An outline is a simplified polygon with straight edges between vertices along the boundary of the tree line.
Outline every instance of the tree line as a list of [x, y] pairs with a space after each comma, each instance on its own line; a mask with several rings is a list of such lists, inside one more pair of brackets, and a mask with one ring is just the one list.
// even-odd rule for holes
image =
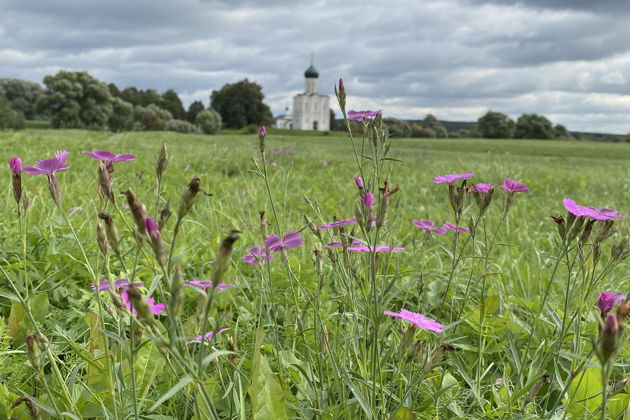
[[106, 84], [85, 72], [60, 71], [54, 75], [48, 75], [43, 80], [45, 88], [36, 83], [17, 79], [0, 79], [0, 129], [7, 128], [19, 129], [25, 127], [25, 120], [48, 119], [52, 128], [78, 128], [119, 131], [138, 130], [164, 130], [191, 133], [215, 134], [223, 127], [236, 129], [251, 125], [267, 125], [273, 121], [271, 110], [263, 101], [262, 87], [247, 79], [224, 85], [221, 89], [213, 91], [210, 97], [210, 105], [206, 108], [202, 101], [193, 101], [186, 110], [177, 93], [172, 88], [160, 94], [154, 89], [139, 89], [135, 87], [127, 87], [121, 90], [113, 83]]

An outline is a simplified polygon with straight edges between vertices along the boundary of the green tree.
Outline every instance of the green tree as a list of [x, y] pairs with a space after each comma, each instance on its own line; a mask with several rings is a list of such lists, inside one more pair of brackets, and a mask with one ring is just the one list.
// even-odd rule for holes
[[172, 88], [163, 93], [161, 99], [159, 106], [164, 109], [170, 112], [174, 119], [185, 120], [186, 118], [186, 111], [178, 95]]
[[565, 126], [560, 124], [556, 124], [553, 129], [554, 129], [554, 138], [559, 139], [571, 139], [572, 137], [571, 133], [569, 132]]
[[135, 106], [137, 106], [141, 105], [140, 96], [141, 96], [140, 92], [137, 88], [133, 87], [127, 87], [121, 91], [120, 94], [121, 99], [125, 100], [125, 101], [130, 103]]
[[515, 127], [515, 122], [505, 114], [498, 112], [488, 111], [486, 114], [479, 118], [477, 126], [480, 133], [483, 138], [496, 138], [509, 139], [514, 137]]
[[331, 108], [329, 111], [329, 119], [330, 125], [329, 129], [332, 131], [338, 130], [339, 128], [337, 123], [336, 120], [334, 111]]
[[154, 89], [149, 89], [145, 90], [138, 90], [139, 96], [139, 101], [140, 101], [139, 105], [146, 107], [150, 105], [156, 105], [162, 109], [162, 96]]
[[234, 128], [241, 128], [251, 124], [259, 126], [272, 124], [273, 119], [272, 114], [268, 106], [263, 103], [264, 96], [262, 92], [262, 87], [255, 83], [245, 79], [235, 83], [224, 85], [220, 90], [211, 92], [211, 107], [220, 114], [225, 127]]
[[115, 98], [115, 97], [120, 98], [121, 96], [121, 92], [117, 86], [113, 83], [109, 83], [107, 86], [111, 96]]
[[50, 75], [43, 78], [47, 89], [37, 102], [37, 112], [47, 113], [52, 116], [51, 125], [56, 128], [89, 128], [102, 129], [106, 127], [113, 110], [112, 99], [107, 85], [91, 76], [86, 72], [59, 71], [56, 75]]
[[555, 134], [553, 127], [550, 121], [545, 116], [534, 114], [523, 114], [517, 119], [514, 137], [520, 139], [553, 139]]
[[134, 116], [134, 112], [133, 105], [115, 96], [112, 101], [112, 113], [109, 119], [108, 124], [109, 129], [113, 131], [127, 131], [133, 128]]
[[190, 123], [195, 123], [196, 119], [198, 113], [206, 109], [201, 101], [195, 101], [190, 104], [186, 116], [187, 121], [192, 122]]
[[44, 93], [44, 89], [38, 83], [17, 79], [0, 79], [0, 90], [3, 90], [13, 109], [21, 113], [25, 118], [30, 120], [36, 118], [36, 105], [37, 101]]
[[21, 113], [13, 108], [11, 103], [7, 97], [2, 89], [0, 89], [0, 129], [18, 129], [24, 127], [24, 119]]
[[211, 109], [207, 109], [198, 113], [196, 119], [196, 123], [201, 129], [205, 134], [216, 134], [220, 129], [222, 125], [222, 119], [221, 115], [217, 112]]
[[434, 136], [431, 137], [442, 138], [448, 138], [448, 132], [435, 116], [429, 113], [425, 118], [422, 124], [425, 130], [430, 130], [429, 133], [434, 132]]
[[164, 130], [168, 121], [172, 119], [172, 115], [167, 111], [154, 104], [150, 104], [147, 107], [139, 106], [134, 107], [134, 124], [133, 129], [137, 131], [142, 131], [149, 130], [153, 131], [158, 130]]
[[398, 138], [405, 138], [411, 136], [411, 127], [406, 121], [390, 117], [383, 119], [383, 124], [386, 130], [388, 130], [390, 136]]

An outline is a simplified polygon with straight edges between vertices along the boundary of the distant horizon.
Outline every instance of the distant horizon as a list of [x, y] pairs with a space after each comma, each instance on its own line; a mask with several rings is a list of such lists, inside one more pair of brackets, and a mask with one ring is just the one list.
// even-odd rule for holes
[[[630, 3], [607, 0], [593, 2], [562, 0], [430, 0], [416, 4], [395, 0], [386, 4], [372, 0], [338, 3], [325, 0], [315, 0], [296, 4], [278, 0], [262, 3], [249, 0], [183, 0], [177, 3], [161, 0], [77, 2], [73, 0], [15, 2], [0, 0], [0, 60], [3, 64], [2, 77], [38, 81], [60, 70], [86, 70], [96, 78], [122, 87], [176, 91], [186, 106], [197, 99], [208, 105], [211, 91], [245, 78], [262, 85], [266, 103], [276, 115], [292, 104], [292, 96], [303, 91], [303, 71], [309, 66], [311, 52], [320, 75], [318, 92], [332, 96], [333, 85], [342, 77], [346, 83], [349, 109], [382, 109], [386, 115], [402, 119], [419, 118], [429, 113], [447, 121], [472, 121], [492, 109], [514, 118], [523, 113], [536, 113], [576, 131], [630, 134], [630, 32], [626, 30], [630, 14]], [[369, 11], [357, 18], [357, 10]]]

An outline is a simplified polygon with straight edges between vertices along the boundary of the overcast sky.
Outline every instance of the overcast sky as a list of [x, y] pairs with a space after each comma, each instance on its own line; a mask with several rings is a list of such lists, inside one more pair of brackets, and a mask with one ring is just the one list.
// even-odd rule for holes
[[522, 113], [541, 113], [573, 130], [630, 133], [630, 2], [623, 0], [532, 0], [519, 2], [504, 0], [391, 0], [383, 1], [361, 0], [329, 1], [237, 0], [0, 0], [0, 76], [39, 81], [61, 69], [86, 70], [99, 79], [125, 87], [175, 89], [186, 104], [198, 99], [208, 104], [211, 91], [246, 77], [262, 85], [267, 102], [276, 115], [292, 104], [292, 96], [304, 89], [303, 74], [314, 52], [320, 93], [331, 94], [335, 81], [342, 76], [347, 85], [350, 109], [382, 109], [385, 115], [416, 120], [431, 112], [441, 119], [472, 121], [491, 108], [516, 117]]

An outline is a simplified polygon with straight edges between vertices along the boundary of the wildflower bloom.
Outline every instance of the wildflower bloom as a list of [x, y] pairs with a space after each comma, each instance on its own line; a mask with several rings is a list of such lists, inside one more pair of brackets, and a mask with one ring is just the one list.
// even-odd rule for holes
[[267, 131], [266, 126], [260, 126], [259, 129], [259, 137], [265, 137], [267, 133]]
[[464, 227], [460, 227], [456, 226], [449, 222], [445, 222], [444, 225], [445, 228], [453, 231], [457, 233], [464, 233], [469, 232], [469, 229]]
[[[326, 244], [325, 247], [328, 248], [339, 248], [343, 246], [342, 242], [331, 242], [333, 243]], [[352, 241], [352, 245], [360, 245], [364, 243], [364, 241], [359, 239], [356, 239]]]
[[370, 192], [366, 192], [363, 196], [362, 201], [363, 205], [367, 208], [369, 209], [372, 208], [375, 202], [375, 198], [374, 195]]
[[[211, 341], [213, 337], [216, 334], [213, 332], [209, 332], [202, 336], [198, 336], [195, 338], [185, 343], [190, 344], [197, 342], [206, 341]], [[224, 328], [219, 330], [216, 332], [217, 335], [229, 330], [228, 328]]]
[[270, 262], [273, 258], [272, 254], [267, 255], [266, 250], [258, 246], [250, 248], [247, 252], [247, 254], [242, 257], [242, 260], [248, 263], [253, 265], [257, 265], [261, 262]]
[[597, 305], [600, 310], [602, 317], [606, 316], [614, 307], [617, 304], [622, 302], [626, 299], [626, 295], [622, 293], [606, 292], [602, 292], [597, 302]]
[[91, 152], [87, 151], [83, 151], [83, 155], [84, 154], [95, 159], [109, 163], [120, 162], [126, 161], [127, 162], [135, 160], [136, 156], [131, 154], [116, 154], [108, 150], [94, 150]]
[[[150, 311], [153, 315], [158, 315], [163, 313], [166, 307], [166, 304], [156, 304], [153, 298], [149, 297], [145, 299]], [[137, 313], [135, 308], [131, 309], [131, 302], [130, 298], [126, 289], [123, 289], [121, 296], [125, 306], [135, 314]]]
[[344, 225], [357, 222], [357, 219], [352, 218], [354, 219], [346, 219], [340, 220], [327, 224], [318, 227], [318, 229], [322, 230], [329, 229], [336, 227], [344, 226]]
[[145, 226], [146, 231], [150, 238], [155, 239], [159, 239], [160, 235], [159, 228], [157, 223], [154, 218], [148, 217], [144, 218]]
[[299, 247], [304, 241], [300, 236], [298, 232], [287, 232], [281, 240], [277, 235], [271, 235], [267, 237], [264, 241], [266, 248], [273, 252], [278, 252], [284, 249], [291, 249]]
[[371, 121], [371, 119], [381, 114], [381, 110], [375, 111], [361, 111], [349, 110], [347, 114], [347, 118], [350, 120], [357, 121]]
[[470, 178], [474, 176], [474, 173], [464, 173], [460, 174], [449, 174], [442, 176], [437, 175], [433, 177], [434, 181], [433, 182], [437, 184], [443, 183], [447, 183], [451, 184], [458, 180], [461, 180]]
[[[192, 281], [185, 281], [184, 283], [191, 286], [206, 290], [212, 287], [214, 282], [210, 281], [202, 281], [194, 280]], [[214, 287], [216, 289], [220, 291], [221, 291], [236, 287], [236, 285], [232, 284], [220, 283]]]
[[[129, 286], [129, 280], [120, 278], [122, 279], [116, 279], [113, 284], [113, 288], [117, 290], [122, 289], [127, 289]], [[98, 283], [98, 291], [108, 291], [112, 290], [112, 283], [107, 280], [103, 280]], [[141, 282], [134, 282], [133, 285], [135, 287], [142, 287], [144, 284]], [[95, 283], [91, 283], [91, 288], [93, 291], [97, 291], [97, 287]]]
[[444, 331], [444, 325], [434, 320], [428, 318], [421, 314], [412, 312], [405, 309], [401, 309], [398, 313], [386, 311], [383, 313], [387, 315], [405, 320], [413, 324], [418, 327], [423, 329], [440, 333]]
[[65, 151], [60, 152], [56, 153], [55, 157], [39, 161], [33, 166], [26, 166], [22, 169], [29, 174], [41, 174], [52, 175], [56, 172], [60, 171], [64, 171], [70, 168], [70, 166], [65, 166], [69, 152]]
[[354, 181], [358, 189], [361, 190], [364, 188], [364, 184], [362, 178], [360, 177], [356, 177], [355, 176]]
[[584, 217], [596, 220], [604, 221], [608, 220], [621, 219], [625, 219], [625, 216], [617, 215], [618, 211], [616, 210], [603, 207], [598, 209], [591, 207], [578, 205], [574, 200], [570, 199], [564, 199], [563, 202], [564, 206], [568, 212], [578, 217]]
[[528, 192], [529, 188], [523, 184], [517, 181], [513, 180], [509, 178], [505, 178], [504, 180], [504, 184], [496, 187], [506, 190], [510, 193], [524, 192]]
[[[478, 192], [484, 195], [485, 195], [493, 188], [493, 184], [487, 183], [477, 183], [479, 184], [474, 184], [470, 190], [468, 191], [473, 192]], [[504, 187], [499, 187], [502, 188]]]
[[446, 232], [446, 228], [442, 226], [443, 227], [434, 227], [436, 223], [431, 220], [426, 219], [422, 219], [420, 220], [413, 220], [412, 223], [415, 226], [426, 231], [435, 233], [439, 235], [444, 235]]
[[355, 247], [349, 247], [346, 249], [350, 251], [367, 252], [385, 253], [403, 251], [406, 249], [400, 247], [378, 246], [374, 247], [366, 246], [357, 246]]

